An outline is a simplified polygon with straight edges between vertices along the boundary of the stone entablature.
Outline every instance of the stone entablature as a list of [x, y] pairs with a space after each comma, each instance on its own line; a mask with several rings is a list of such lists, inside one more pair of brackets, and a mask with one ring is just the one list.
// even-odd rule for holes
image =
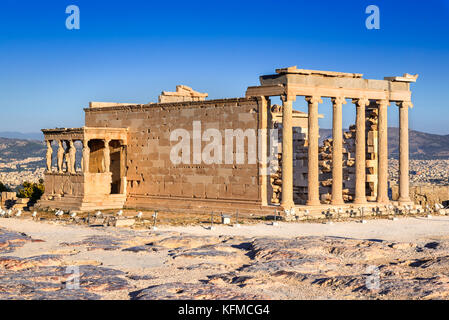
[[99, 139], [120, 140], [123, 144], [127, 145], [128, 133], [128, 128], [92, 127], [83, 127], [81, 128], [66, 128], [44, 129], [42, 130], [44, 137], [46, 141], [51, 140], [76, 140], [81, 141]]
[[398, 102], [411, 100], [410, 83], [416, 81], [417, 77], [406, 74], [402, 77], [387, 77], [383, 80], [364, 79], [361, 74], [353, 74], [307, 70], [310, 74], [287, 71], [280, 71], [288, 69], [279, 69], [279, 73], [272, 75], [264, 75], [260, 77], [261, 86], [249, 87], [246, 93], [247, 96], [257, 96], [264, 95], [275, 96], [279, 95], [298, 96], [316, 96], [332, 98], [340, 96], [350, 99], [359, 99], [363, 98], [375, 100], [385, 100]]

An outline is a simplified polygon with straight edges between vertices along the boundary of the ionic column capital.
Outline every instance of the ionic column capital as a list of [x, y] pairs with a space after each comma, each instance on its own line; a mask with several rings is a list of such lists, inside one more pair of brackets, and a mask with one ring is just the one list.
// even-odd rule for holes
[[288, 102], [293, 103], [291, 102], [296, 101], [296, 96], [294, 95], [289, 94], [285, 94], [280, 96], [281, 101], [285, 103]]
[[363, 97], [361, 98], [353, 99], [352, 102], [353, 103], [357, 105], [359, 107], [365, 107], [369, 105], [370, 104], [370, 100], [365, 97]]
[[314, 104], [323, 103], [323, 102], [320, 96], [308, 96], [304, 99], [310, 104]]
[[410, 108], [408, 107], [412, 108], [413, 106], [412, 102], [410, 101], [398, 101], [400, 102], [396, 102], [396, 105], [400, 108]]
[[391, 105], [390, 101], [385, 99], [381, 99], [383, 100], [377, 100], [376, 103], [378, 106], [387, 106], [387, 107]]
[[335, 97], [331, 99], [333, 104], [341, 105], [343, 104], [347, 104], [347, 102], [345, 98], [340, 96], [336, 97]]

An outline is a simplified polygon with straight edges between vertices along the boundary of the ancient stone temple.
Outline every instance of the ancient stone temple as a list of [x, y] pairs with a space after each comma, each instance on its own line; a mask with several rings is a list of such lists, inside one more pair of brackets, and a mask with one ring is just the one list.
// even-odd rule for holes
[[[277, 70], [275, 74], [260, 76], [260, 86], [248, 87], [244, 98], [206, 100], [207, 94], [198, 92], [186, 86], [177, 86], [175, 92], [162, 92], [158, 103], [141, 104], [92, 102], [85, 110], [85, 127], [74, 129], [42, 129], [48, 147], [45, 180], [45, 194], [37, 206], [70, 210], [85, 210], [128, 208], [208, 211], [213, 210], [261, 213], [296, 210], [351, 206], [383, 205], [389, 203], [387, 109], [392, 104], [398, 105], [400, 134], [400, 163], [399, 204], [410, 204], [409, 183], [408, 110], [412, 107], [410, 83], [416, 82], [417, 76], [387, 77], [382, 80], [363, 79], [362, 74], [309, 70], [291, 67]], [[319, 146], [318, 108], [325, 98], [331, 99], [333, 108], [333, 136]], [[343, 133], [342, 125], [342, 105], [351, 103], [356, 107], [356, 123]], [[307, 113], [294, 110], [292, 106], [298, 96], [304, 97], [308, 105]], [[282, 106], [272, 105], [270, 97], [281, 97]], [[274, 145], [269, 132], [277, 129]], [[180, 139], [188, 142], [180, 148]]]

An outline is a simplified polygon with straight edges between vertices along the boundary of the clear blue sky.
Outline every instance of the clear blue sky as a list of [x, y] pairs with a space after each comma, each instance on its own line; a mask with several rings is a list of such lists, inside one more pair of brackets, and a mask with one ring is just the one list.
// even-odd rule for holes
[[[411, 129], [449, 135], [449, 0], [407, 1], [381, 0], [363, 1], [242, 1], [194, 1], [106, 1], [102, 0], [36, 1], [1, 0], [0, 5], [0, 131], [36, 132], [42, 128], [82, 126], [84, 114], [82, 110], [91, 101], [137, 102], [144, 103], [155, 101], [161, 90], [174, 90], [176, 84], [186, 84], [215, 98], [244, 96], [246, 87], [258, 84], [258, 75], [273, 73], [275, 68], [296, 65], [301, 68], [363, 73], [366, 78], [382, 79], [386, 76], [420, 73], [420, 79], [412, 86], [414, 107], [410, 115]], [[72, 4], [78, 5], [81, 12], [81, 30], [67, 30], [65, 8]], [[380, 30], [367, 30], [365, 26], [365, 8], [372, 3], [380, 8]], [[319, 124], [330, 129], [330, 105], [327, 101], [319, 110], [327, 117]], [[345, 125], [354, 122], [353, 106], [346, 104], [344, 118]], [[391, 105], [389, 126], [397, 126], [397, 108]], [[305, 103], [300, 98], [294, 107], [305, 111]]]

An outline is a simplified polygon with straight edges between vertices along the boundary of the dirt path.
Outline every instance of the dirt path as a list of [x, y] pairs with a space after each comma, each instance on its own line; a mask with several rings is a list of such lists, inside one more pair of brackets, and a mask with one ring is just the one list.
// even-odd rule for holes
[[200, 226], [178, 227], [162, 227], [161, 230], [175, 231], [197, 235], [227, 235], [253, 237], [280, 237], [291, 238], [303, 236], [324, 236], [341, 237], [359, 239], [366, 239], [394, 241], [414, 241], [418, 239], [429, 239], [433, 237], [449, 236], [449, 217], [443, 216], [439, 216], [429, 219], [421, 217], [413, 218], [401, 218], [395, 221], [385, 219], [373, 220], [368, 220], [366, 224], [362, 224], [358, 222], [337, 222], [331, 225], [320, 223], [286, 223], [280, 222], [278, 228], [267, 223], [255, 225], [241, 226], [241, 228], [237, 228], [226, 226], [215, 225], [215, 230], [212, 231]]

